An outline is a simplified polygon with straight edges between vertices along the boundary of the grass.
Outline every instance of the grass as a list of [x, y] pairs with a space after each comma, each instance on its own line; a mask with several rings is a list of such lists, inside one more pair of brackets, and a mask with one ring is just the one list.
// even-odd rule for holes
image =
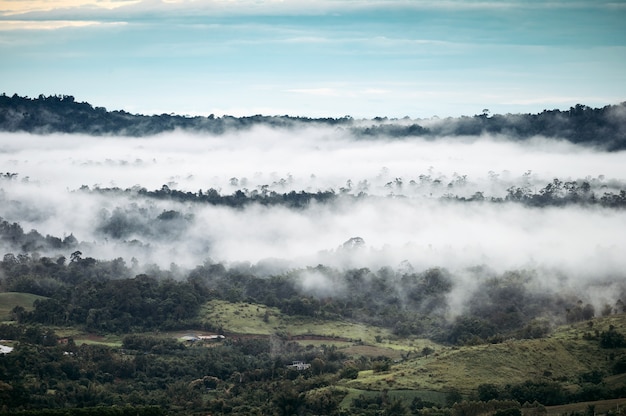
[[79, 334], [73, 338], [76, 345], [88, 344], [89, 345], [100, 345], [107, 346], [113, 348], [118, 348], [122, 346], [122, 340], [123, 336], [113, 335], [98, 336], [91, 334]]
[[[401, 400], [408, 407], [416, 397], [428, 402], [441, 406], [445, 404], [446, 394], [441, 392], [423, 390], [419, 391], [413, 390], [387, 390], [386, 393], [388, 398], [394, 400]], [[356, 400], [359, 396], [363, 396], [366, 398], [374, 398], [384, 393], [380, 391], [374, 391], [351, 388], [346, 388], [347, 393], [340, 404], [340, 407], [344, 409], [348, 409], [355, 398]]]
[[[374, 343], [377, 336], [383, 338], [390, 338], [392, 334], [389, 330], [342, 320], [326, 320], [307, 317], [296, 317], [282, 314], [279, 309], [258, 304], [244, 303], [234, 303], [218, 300], [212, 300], [205, 304], [201, 313], [201, 318], [215, 326], [220, 326], [229, 333], [252, 335], [264, 335], [281, 334], [292, 337], [303, 336], [313, 338], [317, 336], [328, 338], [323, 340], [328, 346], [334, 337], [341, 343], [359, 341], [366, 343]], [[302, 340], [306, 345], [310, 344], [309, 340]]]
[[[446, 392], [453, 388], [466, 395], [475, 393], [479, 385], [488, 383], [500, 386], [521, 383], [527, 380], [559, 381], [566, 388], [577, 388], [580, 374], [596, 370], [610, 374], [609, 354], [626, 354], [626, 349], [616, 351], [601, 349], [597, 341], [584, 340], [585, 333], [604, 332], [611, 326], [626, 334], [626, 314], [597, 318], [591, 321], [558, 327], [550, 337], [537, 340], [510, 340], [503, 343], [461, 347], [443, 346], [424, 339], [397, 339], [388, 330], [342, 320], [331, 321], [305, 317], [284, 316], [278, 309], [254, 304], [229, 302], [214, 300], [204, 306], [202, 318], [214, 325], [221, 325], [227, 332], [264, 336], [278, 333], [290, 337], [303, 336], [307, 338], [297, 341], [303, 345], [335, 345], [349, 357], [365, 356], [369, 357], [386, 356], [395, 361], [390, 370], [385, 372], [362, 371], [356, 380], [345, 380], [340, 383], [345, 388], [366, 391], [399, 390], [416, 392], [429, 391]], [[626, 382], [626, 377], [607, 377], [606, 382], [613, 386], [623, 386]], [[422, 356], [424, 346], [435, 351], [427, 356]]]
[[[362, 371], [356, 380], [345, 381], [344, 386], [364, 390], [398, 389], [444, 391], [454, 388], [464, 394], [474, 393], [480, 384], [490, 383], [501, 386], [523, 382], [530, 379], [535, 380], [558, 381], [566, 386], [577, 387], [579, 374], [598, 370], [610, 375], [611, 355], [618, 356], [626, 353], [626, 349], [607, 350], [600, 348], [598, 342], [583, 339], [583, 335], [590, 329], [607, 330], [611, 324], [620, 332], [626, 333], [626, 314], [602, 318], [597, 318], [592, 321], [592, 325], [584, 323], [559, 327], [550, 338], [535, 340], [513, 340], [499, 344], [459, 347], [431, 346], [436, 351], [427, 357], [416, 356], [393, 365], [389, 371], [378, 373], [370, 371]], [[605, 382], [613, 386], [622, 386], [626, 384], [626, 376], [606, 377]]]
[[34, 302], [39, 299], [46, 299], [45, 297], [27, 293], [17, 292], [4, 292], [0, 294], [0, 321], [5, 321], [10, 320], [10, 314], [14, 307], [19, 306], [23, 307], [26, 311], [32, 311]]
[[[575, 412], [584, 413], [590, 406], [594, 406], [594, 414], [602, 414], [612, 410], [620, 409], [620, 411], [626, 407], [626, 398], [617, 399], [603, 400], [591, 402], [583, 402], [564, 405], [546, 407], [547, 416], [557, 416], [571, 414]], [[619, 412], [615, 413], [619, 415]]]

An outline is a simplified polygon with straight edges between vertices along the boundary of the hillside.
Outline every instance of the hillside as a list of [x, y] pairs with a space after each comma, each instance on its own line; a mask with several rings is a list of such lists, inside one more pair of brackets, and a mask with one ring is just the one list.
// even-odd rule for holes
[[[433, 343], [427, 340], [397, 338], [384, 329], [333, 321], [316, 322], [310, 319], [284, 317], [277, 309], [251, 304], [236, 304], [212, 301], [201, 314], [206, 318], [221, 322], [225, 331], [232, 331], [238, 335], [269, 336], [276, 332], [294, 338], [303, 345], [320, 343], [336, 346], [338, 352], [357, 360], [357, 351], [372, 358], [388, 357], [390, 366], [383, 370], [369, 369], [360, 371], [355, 379], [340, 381], [337, 386], [345, 390], [344, 406], [360, 395], [373, 397], [384, 392], [409, 404], [416, 397], [442, 406], [450, 392], [459, 392], [465, 399], [480, 398], [490, 386], [492, 398], [507, 397], [512, 386], [531, 386], [527, 389], [548, 389], [558, 396], [543, 399], [545, 404], [556, 404], [566, 396], [581, 400], [602, 398], [609, 391], [626, 391], [626, 378], [618, 373], [626, 361], [626, 348], [601, 348], [599, 335], [611, 331], [626, 334], [626, 314], [613, 315], [556, 327], [550, 335], [542, 339], [520, 340], [511, 339], [503, 342], [459, 347]], [[364, 337], [357, 339], [338, 339], [335, 334], [340, 333], [346, 338], [353, 334], [358, 327]], [[314, 342], [316, 334], [321, 340]]]
[[[235, 414], [249, 414], [255, 409], [264, 414], [273, 414], [293, 399], [308, 414], [363, 414], [365, 408], [404, 409], [404, 414], [420, 414], [426, 408], [450, 409], [453, 416], [462, 416], [468, 407], [496, 410], [536, 402], [544, 406], [582, 403], [569, 406], [570, 411], [583, 411], [598, 400], [598, 409], [613, 409], [618, 402], [608, 400], [626, 395], [626, 346], [623, 335], [626, 331], [626, 314], [617, 314], [555, 327], [550, 334], [540, 339], [515, 340], [460, 346], [441, 344], [415, 337], [397, 337], [387, 329], [336, 318], [323, 319], [286, 314], [275, 307], [251, 303], [210, 300], [199, 309], [195, 329], [120, 334], [90, 333], [79, 327], [31, 327], [15, 324], [0, 326], [4, 337], [15, 340], [16, 350], [0, 359], [0, 371], [12, 368], [6, 382], [23, 386], [24, 390], [4, 391], [8, 403], [15, 409], [28, 396], [32, 408], [55, 406], [62, 401], [90, 407], [121, 400], [141, 408], [159, 403], [172, 414], [188, 414], [190, 408], [218, 412], [226, 406]], [[206, 326], [217, 326], [226, 336], [223, 340], [191, 343], [182, 334], [207, 333]], [[90, 382], [99, 394], [84, 396], [75, 384]], [[312, 366], [304, 372], [288, 369], [292, 361], [308, 362]], [[47, 394], [31, 375], [44, 374]], [[28, 294], [5, 294], [1, 298], [29, 298]], [[61, 334], [71, 341], [56, 342]]]
[[503, 135], [520, 141], [537, 136], [565, 139], [573, 143], [597, 146], [612, 151], [626, 149], [626, 102], [601, 108], [592, 108], [579, 104], [567, 110], [546, 110], [537, 114], [498, 114], [490, 116], [486, 113], [478, 115], [434, 120], [401, 120], [378, 117], [372, 120], [354, 120], [350, 117], [336, 118], [312, 118], [288, 116], [267, 116], [257, 115], [246, 117], [221, 116], [193, 117], [169, 114], [151, 115], [130, 114], [124, 111], [108, 111], [102, 107], [95, 107], [88, 103], [76, 101], [74, 97], [66, 95], [31, 98], [14, 95], [10, 97], [4, 94], [0, 98], [0, 131], [44, 134], [57, 133], [76, 133], [100, 135], [147, 136], [175, 130], [184, 130], [216, 134], [262, 125], [271, 127], [290, 128], [305, 124], [321, 124], [340, 127], [363, 139], [370, 139], [383, 136], [393, 138], [459, 136]]
[[[211, 301], [201, 313], [204, 318], [220, 322], [224, 330], [239, 335], [268, 336], [277, 332], [299, 340], [298, 335], [308, 335], [310, 339], [303, 339], [303, 345], [318, 335], [326, 344], [337, 345], [340, 352], [352, 352], [357, 345], [374, 347], [379, 355], [388, 356], [393, 351], [403, 351], [387, 371], [364, 370], [355, 380], [347, 381], [341, 384], [352, 389], [371, 391], [393, 390], [436, 391], [444, 393], [454, 389], [469, 397], [477, 395], [479, 386], [489, 384], [501, 388], [513, 384], [521, 384], [528, 380], [556, 383], [565, 390], [574, 393], [585, 389], [585, 377], [594, 374], [596, 385], [600, 384], [608, 388], [626, 388], [626, 379], [613, 375], [617, 363], [626, 360], [626, 348], [602, 348], [596, 334], [605, 333], [611, 328], [619, 333], [626, 334], [626, 314], [595, 318], [589, 321], [559, 326], [548, 336], [540, 339], [522, 340], [509, 339], [503, 342], [460, 347], [438, 344], [426, 340], [397, 338], [385, 329], [336, 321], [318, 321], [302, 318], [292, 318], [284, 315], [274, 308], [267, 308], [260, 305]], [[380, 343], [376, 341], [374, 334], [378, 335]], [[431, 351], [423, 352], [427, 346]]]
[[626, 334], [626, 315], [620, 314], [556, 328], [553, 334], [543, 339], [527, 340], [509, 340], [501, 343], [459, 347], [435, 346], [434, 351], [426, 356], [412, 358], [393, 365], [388, 371], [376, 372], [370, 370], [361, 372], [358, 378], [344, 384], [349, 387], [365, 390], [382, 390], [386, 389], [426, 391], [458, 391], [467, 397], [475, 397], [480, 394], [481, 386], [489, 385], [502, 392], [509, 386], [531, 381], [548, 385], [560, 392], [592, 397], [602, 389], [626, 391], [626, 378], [614, 375], [626, 363], [626, 348], [602, 348], [594, 334], [607, 332], [611, 328], [619, 333]]
[[26, 311], [32, 311], [34, 308], [34, 302], [37, 300], [46, 299], [46, 297], [28, 293], [16, 292], [0, 292], [0, 321], [10, 320], [11, 311], [17, 306], [23, 307]]

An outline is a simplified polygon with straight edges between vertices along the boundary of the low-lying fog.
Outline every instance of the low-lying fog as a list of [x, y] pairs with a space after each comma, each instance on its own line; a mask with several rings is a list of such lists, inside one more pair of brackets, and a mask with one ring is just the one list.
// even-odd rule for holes
[[[513, 203], [461, 202], [439, 199], [445, 194], [469, 197], [480, 191], [487, 197], [504, 197], [510, 187], [524, 187], [536, 193], [555, 178], [565, 181], [588, 181], [598, 189], [615, 192], [626, 187], [625, 152], [609, 153], [542, 138], [517, 143], [501, 137], [386, 140], [382, 138], [358, 140], [342, 129], [306, 127], [295, 131], [260, 128], [217, 136], [201, 135], [179, 132], [144, 138], [12, 134], [0, 133], [0, 171], [18, 174], [17, 178], [0, 180], [0, 218], [21, 224], [26, 232], [32, 229], [61, 238], [72, 233], [82, 243], [83, 255], [99, 259], [135, 257], [143, 265], [193, 267], [209, 260], [217, 262], [249, 262], [268, 269], [328, 265], [339, 267], [398, 267], [405, 259], [417, 270], [437, 265], [457, 272], [481, 264], [497, 271], [523, 268], [542, 269], [545, 277], [566, 286], [591, 279], [614, 279], [626, 270], [626, 217], [623, 210], [573, 204], [562, 207], [533, 208]], [[250, 204], [243, 208], [181, 202], [77, 191], [81, 186], [159, 189], [165, 184], [171, 189], [194, 192], [214, 188], [224, 195], [263, 189], [280, 193], [329, 191], [357, 196], [361, 191], [370, 197], [336, 199], [329, 203], [314, 203], [305, 209]], [[154, 222], [160, 214], [171, 209], [181, 214], [174, 222]], [[123, 225], [116, 238], [102, 229], [116, 218]], [[341, 246], [352, 237], [361, 237], [365, 243], [352, 248]]]
[[375, 187], [367, 189], [369, 194], [388, 194], [379, 187], [396, 178], [419, 180], [419, 175], [431, 175], [433, 180], [444, 175], [449, 182], [455, 175], [465, 175], [482, 190], [491, 185], [492, 174], [514, 182], [529, 170], [540, 186], [556, 177], [563, 179], [578, 179], [603, 175], [607, 178], [624, 179], [623, 152], [606, 153], [592, 151], [552, 139], [535, 139], [521, 143], [508, 142], [505, 137], [461, 138], [442, 138], [428, 141], [417, 138], [387, 141], [380, 138], [355, 140], [347, 131], [327, 127], [277, 130], [260, 127], [255, 129], [217, 136], [198, 135], [179, 132], [144, 138], [78, 136], [74, 135], [33, 136], [25, 134], [0, 133], [0, 162], [5, 170], [19, 173], [21, 178], [27, 177], [49, 188], [77, 190], [81, 185], [124, 188], [139, 185], [153, 190], [167, 184], [175, 188], [192, 191], [213, 188], [229, 193], [242, 188], [251, 189], [283, 180], [284, 190], [337, 190], [351, 180], [354, 186], [365, 179]]

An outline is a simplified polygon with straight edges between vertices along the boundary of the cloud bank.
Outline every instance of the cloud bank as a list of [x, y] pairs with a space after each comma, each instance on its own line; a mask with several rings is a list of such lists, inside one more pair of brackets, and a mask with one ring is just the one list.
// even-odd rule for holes
[[[2, 181], [3, 219], [20, 223], [24, 229], [61, 237], [71, 234], [92, 245], [84, 254], [98, 258], [135, 257], [144, 264], [155, 263], [166, 267], [172, 262], [190, 268], [208, 259], [221, 262], [262, 262], [272, 258], [283, 266], [302, 267], [323, 263], [343, 267], [395, 267], [406, 259], [416, 268], [442, 266], [457, 270], [482, 264], [500, 270], [529, 267], [590, 276], [624, 269], [626, 262], [619, 254], [626, 249], [626, 237], [620, 232], [626, 225], [626, 219], [620, 210], [585, 206], [535, 208], [509, 203], [466, 203], [440, 198], [447, 195], [469, 197], [479, 192], [489, 197], [505, 197], [508, 189], [517, 185], [536, 192], [557, 177], [562, 181], [591, 182], [598, 192], [618, 192], [624, 188], [623, 152], [606, 153], [539, 138], [524, 143], [510, 142], [501, 137], [393, 140], [358, 140], [342, 129], [309, 126], [296, 129], [259, 128], [220, 136], [190, 134], [179, 132], [144, 138], [11, 134], [0, 134], [0, 164], [4, 171], [19, 173], [16, 179]], [[339, 197], [328, 203], [313, 203], [302, 209], [252, 204], [242, 208], [143, 198], [137, 194], [82, 192], [79, 188], [159, 189], [163, 187], [194, 193], [215, 190], [223, 195], [243, 192], [334, 192]], [[348, 253], [339, 247], [351, 237], [361, 237], [366, 244]]]

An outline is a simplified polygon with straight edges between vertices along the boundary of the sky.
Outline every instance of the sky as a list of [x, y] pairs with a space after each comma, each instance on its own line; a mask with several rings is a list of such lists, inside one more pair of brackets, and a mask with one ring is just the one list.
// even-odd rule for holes
[[79, 0], [57, 1], [33, 0], [0, 0], [0, 92], [29, 96], [67, 94], [97, 106], [144, 114], [234, 115], [238, 116], [258, 114], [369, 118], [378, 116], [422, 118], [473, 115], [488, 109], [493, 113], [526, 113], [558, 108], [562, 110], [579, 103], [595, 107], [626, 101], [626, 1], [510, 0], [497, 1], [367, 0]]

